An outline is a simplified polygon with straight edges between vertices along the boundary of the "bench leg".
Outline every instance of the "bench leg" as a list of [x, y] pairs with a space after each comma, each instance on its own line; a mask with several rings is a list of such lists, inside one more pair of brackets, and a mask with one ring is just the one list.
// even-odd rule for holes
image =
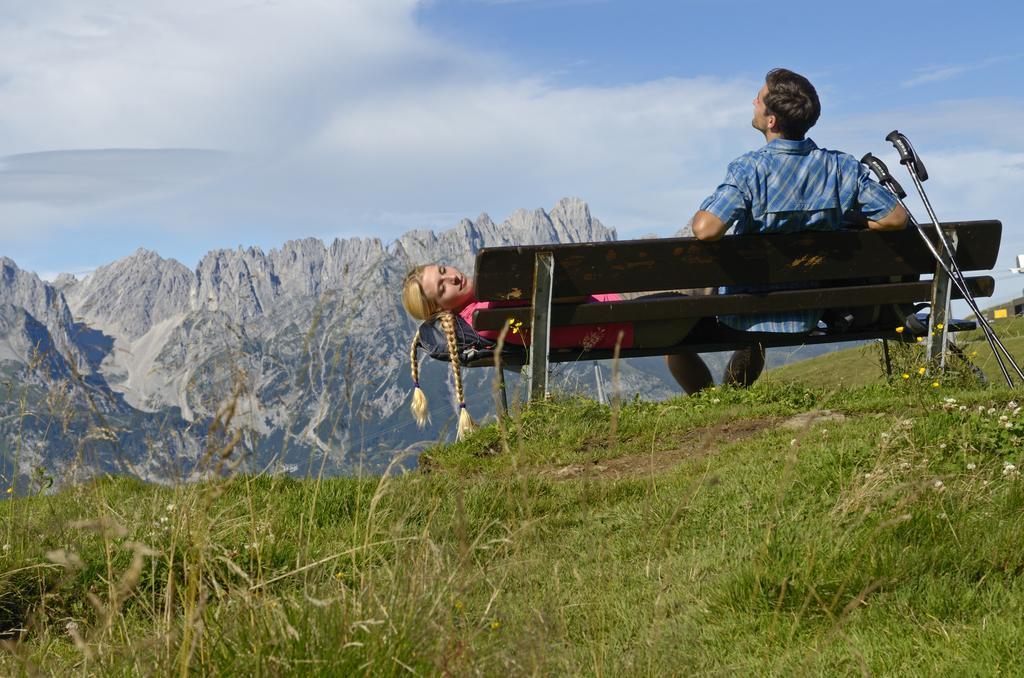
[[[929, 319], [926, 360], [930, 366], [938, 358], [939, 371], [944, 371], [946, 362], [946, 342], [951, 290], [951, 280], [941, 265], [937, 265], [932, 288], [931, 311]], [[951, 229], [947, 229], [944, 233], [954, 251], [957, 246], [957, 234]], [[942, 258], [948, 266], [951, 259], [950, 253], [946, 252], [944, 248], [940, 248]]]
[[551, 302], [553, 290], [553, 252], [537, 252], [535, 256], [533, 303], [533, 315], [531, 327], [529, 375], [530, 385], [530, 400], [544, 399], [547, 395], [548, 362]]
[[883, 338], [882, 340], [881, 338], [884, 361], [887, 377], [892, 377], [892, 367], [890, 354], [888, 340]]

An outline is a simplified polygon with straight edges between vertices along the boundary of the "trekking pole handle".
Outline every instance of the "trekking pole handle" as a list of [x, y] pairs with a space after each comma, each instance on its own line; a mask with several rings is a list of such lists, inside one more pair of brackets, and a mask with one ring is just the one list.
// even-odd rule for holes
[[928, 177], [927, 171], [908, 138], [897, 130], [894, 130], [884, 138], [893, 144], [899, 155], [901, 164], [912, 166], [920, 181], [925, 181]]
[[890, 188], [897, 198], [902, 199], [906, 198], [907, 194], [900, 184], [891, 175], [886, 165], [878, 158], [870, 153], [866, 153], [861, 160], [861, 163], [865, 164], [876, 176], [879, 183]]

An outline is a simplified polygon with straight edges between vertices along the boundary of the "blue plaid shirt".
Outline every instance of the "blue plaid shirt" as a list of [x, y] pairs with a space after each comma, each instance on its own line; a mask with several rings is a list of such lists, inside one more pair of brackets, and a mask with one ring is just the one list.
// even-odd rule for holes
[[[758, 150], [747, 153], [730, 163], [725, 179], [715, 192], [701, 203], [700, 209], [710, 212], [732, 227], [734, 234], [775, 233], [815, 230], [839, 230], [846, 212], [859, 212], [869, 219], [877, 220], [888, 214], [897, 204], [895, 197], [871, 179], [866, 168], [852, 156], [841, 152], [818, 148], [812, 139], [797, 140], [776, 139]], [[822, 310], [797, 312], [719, 317], [721, 322], [735, 329], [747, 331], [792, 333], [812, 331], [822, 316]], [[803, 287], [807, 284], [777, 284], [752, 287], [727, 287], [724, 292], [756, 292]]]

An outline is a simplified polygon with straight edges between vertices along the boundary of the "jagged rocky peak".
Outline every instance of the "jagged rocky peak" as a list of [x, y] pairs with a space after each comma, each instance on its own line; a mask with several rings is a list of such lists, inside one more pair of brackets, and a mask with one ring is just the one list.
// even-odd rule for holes
[[280, 251], [274, 250], [270, 255], [274, 273], [280, 279], [281, 293], [317, 297], [329, 290], [344, 289], [354, 282], [365, 278], [368, 272], [381, 268], [388, 254], [379, 238], [363, 238], [335, 239], [329, 247], [316, 237], [307, 239], [287, 242]]
[[615, 240], [615, 230], [607, 228], [591, 216], [587, 203], [577, 198], [562, 198], [549, 213], [540, 208], [532, 210], [519, 209], [497, 226], [487, 213], [480, 214], [475, 221], [463, 219], [453, 228], [437, 233], [427, 230], [409, 231], [401, 237], [396, 245], [396, 255], [410, 265], [441, 261], [453, 264], [467, 271], [471, 270], [476, 252], [481, 248], [522, 244], [539, 244], [555, 242], [585, 242]]
[[284, 299], [316, 299], [329, 290], [345, 290], [355, 281], [360, 281], [387, 265], [389, 254], [379, 238], [335, 239], [329, 247], [319, 238], [287, 241], [280, 249], [273, 249], [266, 255], [258, 248], [212, 251], [201, 260], [197, 269], [197, 281], [194, 308], [224, 311], [235, 321], [239, 322], [269, 313]]
[[193, 308], [224, 311], [237, 323], [263, 314], [265, 308], [271, 306], [279, 293], [279, 281], [273, 273], [272, 263], [259, 247], [251, 247], [244, 249], [240, 247], [236, 250], [222, 249], [210, 251], [201, 260], [196, 271], [197, 284]]
[[557, 234], [547, 213], [542, 209], [538, 208], [532, 211], [519, 208], [502, 224], [520, 237], [520, 242], [529, 244], [555, 242], [557, 241]]
[[25, 367], [32, 366], [20, 375], [20, 379], [36, 382], [41, 375], [51, 382], [65, 378], [70, 374], [64, 356], [75, 357], [73, 352], [68, 352], [66, 340], [62, 345], [57, 343], [45, 324], [37, 319], [24, 308], [10, 303], [0, 303], [0, 364], [9, 363], [19, 364]]
[[79, 280], [73, 274], [67, 273], [60, 273], [51, 285], [66, 295], [71, 289], [79, 284]]
[[41, 279], [35, 273], [20, 269], [14, 261], [7, 257], [0, 257], [0, 303], [7, 303], [23, 308], [39, 321], [48, 325], [52, 323], [70, 326], [71, 316], [66, 300], [59, 290]]
[[325, 290], [334, 289], [343, 290], [365, 279], [386, 273], [391, 255], [380, 238], [357, 238], [337, 239], [329, 247], [324, 286]]
[[[8, 318], [6, 329], [0, 330], [0, 341], [5, 341], [10, 355], [18, 354], [17, 361], [26, 363], [30, 362], [32, 354], [51, 350], [73, 361], [82, 372], [89, 372], [87, 364], [74, 342], [74, 326], [71, 311], [63, 294], [57, 289], [39, 278], [35, 273], [22, 270], [9, 258], [0, 256], [0, 304], [23, 310], [28, 316], [27, 320], [18, 318], [16, 322]], [[26, 337], [23, 342], [13, 337], [17, 334]]]
[[118, 338], [133, 340], [145, 334], [156, 324], [171, 317], [189, 311], [190, 295], [196, 277], [186, 266], [173, 259], [165, 259], [155, 252], [140, 247], [133, 254], [98, 268], [78, 284], [68, 288], [69, 303], [76, 315], [86, 320], [89, 324]]
[[615, 240], [616, 236], [614, 229], [608, 229], [598, 220], [592, 218], [588, 204], [581, 199], [572, 197], [568, 197], [560, 200], [550, 213], [550, 221], [556, 232], [559, 242], [591, 242]]

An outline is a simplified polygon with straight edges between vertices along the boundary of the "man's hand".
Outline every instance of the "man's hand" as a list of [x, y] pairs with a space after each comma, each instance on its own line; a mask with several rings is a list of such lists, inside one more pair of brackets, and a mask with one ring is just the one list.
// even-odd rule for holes
[[726, 223], [710, 212], [703, 210], [697, 211], [692, 220], [692, 229], [696, 238], [707, 241], [712, 241], [720, 239], [725, 233], [727, 229]]
[[886, 215], [877, 221], [867, 220], [868, 229], [880, 231], [889, 231], [900, 230], [904, 228], [908, 221], [908, 214], [902, 206], [898, 204]]

